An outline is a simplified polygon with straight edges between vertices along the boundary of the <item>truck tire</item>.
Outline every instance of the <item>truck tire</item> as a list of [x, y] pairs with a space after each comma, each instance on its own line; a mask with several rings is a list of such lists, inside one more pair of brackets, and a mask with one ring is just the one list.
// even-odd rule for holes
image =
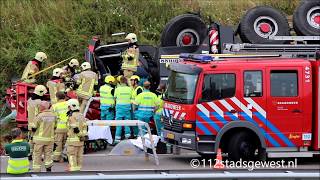
[[270, 7], [266, 6], [258, 6], [247, 11], [247, 12], [243, 17], [240, 23], [240, 37], [242, 41], [247, 43], [262, 44], [283, 44], [287, 41], [277, 40], [278, 41], [268, 39], [269, 36], [290, 36], [290, 31], [288, 22], [285, 16], [280, 12]]
[[302, 1], [295, 11], [293, 15], [293, 27], [297, 35], [312, 36], [319, 36], [320, 34], [320, 1], [312, 0], [304, 0], [306, 1]]
[[[253, 137], [253, 135], [245, 131], [242, 131], [232, 136], [229, 142], [227, 150], [228, 153], [228, 157], [230, 160], [237, 161], [241, 159], [244, 160], [261, 160], [264, 155], [264, 151], [260, 147], [259, 141]], [[255, 153], [258, 152], [257, 154]]]
[[182, 47], [180, 46], [200, 45], [205, 38], [207, 34], [207, 31], [205, 23], [202, 20], [198, 15], [190, 14], [183, 14], [178, 16], [177, 16], [170, 20], [166, 25], [161, 35], [161, 45], [162, 47], [169, 46], [175, 46]]

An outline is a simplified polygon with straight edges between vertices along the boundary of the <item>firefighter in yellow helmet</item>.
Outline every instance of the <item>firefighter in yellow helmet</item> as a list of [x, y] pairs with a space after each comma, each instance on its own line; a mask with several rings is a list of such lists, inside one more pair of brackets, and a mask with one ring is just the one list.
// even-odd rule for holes
[[77, 99], [71, 99], [67, 101], [69, 110], [68, 114], [69, 118], [68, 122], [67, 145], [67, 154], [69, 162], [69, 170], [72, 171], [80, 171], [82, 167], [83, 158], [84, 146], [84, 142], [87, 138], [88, 132], [87, 134], [87, 129], [86, 120], [83, 115], [79, 112], [80, 108], [79, 103]]
[[39, 107], [42, 101], [43, 103], [44, 99], [44, 95], [47, 93], [47, 89], [45, 86], [41, 85], [37, 85], [33, 93], [29, 99], [28, 100], [27, 113], [28, 111], [28, 136], [30, 147], [31, 154], [30, 157], [30, 159], [32, 154], [34, 145], [33, 138], [34, 132], [32, 132], [32, 127], [34, 126], [34, 122], [36, 117], [39, 113]]
[[54, 133], [56, 126], [57, 120], [57, 116], [50, 110], [49, 109], [49, 104], [50, 103], [42, 101], [39, 107], [40, 113], [36, 116], [32, 130], [35, 134], [33, 139], [34, 143], [33, 158], [33, 171], [36, 172], [41, 172], [42, 157], [44, 154], [44, 164], [47, 172], [51, 172], [51, 168], [53, 165], [52, 155], [53, 151], [54, 141]]
[[50, 96], [51, 104], [53, 104], [57, 103], [57, 99], [56, 94], [58, 92], [65, 92], [65, 87], [62, 76], [63, 72], [64, 71], [60, 68], [55, 68], [53, 71], [53, 75], [51, 79], [47, 82], [47, 88], [48, 86]]
[[80, 73], [78, 82], [79, 86], [77, 90], [77, 94], [80, 104], [80, 112], [83, 113], [86, 105], [88, 101], [93, 95], [95, 86], [98, 85], [98, 76], [95, 72], [91, 71], [91, 67], [90, 63], [86, 62], [85, 62], [81, 64], [81, 67], [83, 71]]
[[58, 118], [57, 121], [57, 126], [55, 132], [54, 145], [53, 160], [57, 162], [63, 162], [63, 160], [61, 157], [62, 152], [67, 138], [67, 124], [68, 118], [67, 114], [68, 110], [68, 105], [66, 100], [65, 99], [66, 97], [64, 92], [57, 92], [56, 95], [58, 101], [56, 102], [58, 103], [53, 104], [51, 108]]
[[99, 91], [100, 93], [100, 104], [101, 116], [101, 120], [114, 120], [115, 101], [114, 96], [114, 91], [113, 84], [115, 83], [115, 79], [113, 76], [109, 75], [110, 76], [106, 76], [105, 81], [106, 84], [100, 87]]
[[43, 52], [37, 52], [34, 58], [30, 61], [28, 63], [23, 72], [21, 79], [23, 82], [30, 83], [35, 83], [36, 81], [35, 77], [29, 77], [29, 76], [34, 74], [40, 71], [41, 65], [42, 62], [47, 59], [47, 55]]
[[123, 60], [122, 65], [123, 74], [126, 79], [128, 79], [137, 71], [137, 67], [139, 64], [139, 48], [137, 42], [137, 38], [136, 34], [132, 33], [129, 33], [126, 37], [125, 39], [127, 40], [129, 44], [127, 49], [122, 55]]

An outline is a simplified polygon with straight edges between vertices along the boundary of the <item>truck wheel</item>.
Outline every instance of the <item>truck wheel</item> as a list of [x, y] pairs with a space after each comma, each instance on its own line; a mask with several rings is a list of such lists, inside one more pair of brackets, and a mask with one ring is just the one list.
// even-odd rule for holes
[[302, 1], [298, 8], [295, 11], [293, 17], [293, 27], [297, 35], [312, 36], [319, 36], [320, 34], [320, 1], [309, 1], [305, 0], [307, 1]]
[[281, 44], [286, 43], [286, 41], [276, 40], [278, 41], [268, 39], [269, 36], [290, 36], [289, 25], [285, 16], [280, 12], [270, 7], [266, 6], [258, 6], [247, 11], [247, 13], [243, 17], [240, 24], [240, 37], [242, 41], [247, 43], [266, 44], [264, 43], [271, 44]]
[[250, 133], [243, 131], [232, 136], [229, 142], [227, 151], [228, 153], [228, 158], [234, 161], [237, 161], [241, 159], [244, 160], [254, 160], [261, 159], [262, 156], [263, 158], [263, 152], [261, 149], [259, 144], [255, 138]]
[[161, 38], [161, 45], [162, 47], [169, 46], [176, 46], [180, 47], [183, 46], [200, 45], [205, 38], [207, 33], [206, 26], [204, 22], [202, 20], [198, 15], [190, 14], [184, 14], [175, 17], [168, 22], [165, 27], [162, 33]]

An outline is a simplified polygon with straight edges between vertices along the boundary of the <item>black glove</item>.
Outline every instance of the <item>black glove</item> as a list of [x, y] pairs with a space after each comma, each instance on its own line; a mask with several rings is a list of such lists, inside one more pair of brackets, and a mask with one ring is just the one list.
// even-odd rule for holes
[[87, 141], [88, 140], [88, 136], [82, 136], [78, 139], [80, 139], [80, 141]]
[[56, 142], [55, 144], [54, 142], [53, 151], [55, 151], [56, 150], [57, 146]]
[[130, 61], [134, 59], [132, 56], [129, 56], [128, 59]]
[[110, 112], [114, 111], [116, 109], [113, 107], [109, 107], [108, 110]]
[[73, 128], [73, 132], [77, 134], [80, 132], [79, 128], [77, 127], [75, 128]]
[[32, 132], [36, 132], [37, 128], [32, 128]]

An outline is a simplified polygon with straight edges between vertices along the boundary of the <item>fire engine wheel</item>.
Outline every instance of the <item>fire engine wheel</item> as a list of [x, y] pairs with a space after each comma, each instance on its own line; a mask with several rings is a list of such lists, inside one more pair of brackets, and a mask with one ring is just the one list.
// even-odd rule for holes
[[198, 15], [190, 14], [184, 14], [175, 17], [168, 22], [165, 27], [162, 33], [161, 38], [161, 45], [162, 47], [169, 46], [176, 46], [180, 47], [183, 46], [200, 45], [205, 38], [206, 36], [206, 25]]
[[293, 27], [297, 35], [314, 36], [319, 36], [320, 34], [320, 1], [302, 1], [298, 8], [295, 11], [293, 17]]
[[258, 6], [247, 11], [247, 12], [243, 17], [240, 23], [240, 37], [242, 41], [248, 43], [263, 44], [267, 43], [268, 44], [283, 44], [287, 41], [278, 41], [268, 39], [269, 36], [290, 36], [289, 25], [285, 16], [280, 12], [270, 7], [264, 6]]
[[253, 138], [252, 134], [248, 133], [249, 132], [242, 131], [232, 136], [229, 142], [227, 151], [228, 153], [228, 157], [230, 160], [237, 161], [241, 159], [244, 160], [256, 160], [261, 159], [262, 155], [262, 151], [256, 138]]

